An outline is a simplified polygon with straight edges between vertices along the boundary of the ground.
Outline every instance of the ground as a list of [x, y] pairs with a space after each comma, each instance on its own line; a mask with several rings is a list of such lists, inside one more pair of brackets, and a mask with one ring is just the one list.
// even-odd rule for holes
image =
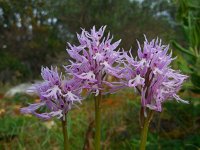
[[[24, 115], [20, 114], [19, 109], [35, 101], [39, 101], [37, 97], [30, 97], [30, 96], [18, 94], [11, 98], [5, 98], [1, 94], [0, 99], [0, 150], [48, 150], [57, 150], [62, 149], [63, 142], [63, 138], [61, 130], [61, 124], [59, 120], [55, 119], [48, 121], [42, 121], [31, 115]], [[175, 101], [170, 101], [164, 104], [163, 112], [155, 114], [149, 130], [147, 146], [147, 150], [153, 150], [157, 149], [164, 150], [198, 150], [200, 147], [200, 96], [196, 94], [187, 94], [182, 93], [181, 96], [190, 101], [190, 104], [182, 104]], [[131, 91], [125, 90], [115, 95], [110, 95], [105, 97], [101, 104], [102, 106], [102, 150], [137, 150], [140, 140], [140, 134], [139, 115], [140, 106], [139, 97], [137, 96]], [[88, 100], [84, 100], [82, 105], [77, 108], [72, 110], [68, 115], [68, 126], [71, 148], [73, 150], [85, 149], [86, 150], [93, 149], [94, 123], [94, 102], [91, 96]]]

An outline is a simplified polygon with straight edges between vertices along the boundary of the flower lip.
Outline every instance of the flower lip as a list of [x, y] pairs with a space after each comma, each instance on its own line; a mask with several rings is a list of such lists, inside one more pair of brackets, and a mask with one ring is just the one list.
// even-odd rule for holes
[[140, 76], [140, 74], [138, 74], [138, 76], [137, 74], [135, 78], [128, 81], [128, 86], [131, 87], [135, 87], [139, 85], [144, 85], [145, 79]]

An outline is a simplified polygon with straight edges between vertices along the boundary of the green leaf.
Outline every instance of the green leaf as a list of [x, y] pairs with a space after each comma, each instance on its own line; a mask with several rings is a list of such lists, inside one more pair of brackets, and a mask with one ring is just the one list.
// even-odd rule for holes
[[172, 41], [172, 45], [176, 48], [178, 48], [176, 49], [184, 53], [185, 54], [196, 57], [193, 53], [188, 50], [184, 48], [176, 42], [174, 41]]
[[191, 76], [191, 80], [194, 85], [199, 88], [200, 88], [200, 76], [195, 73], [194, 72]]

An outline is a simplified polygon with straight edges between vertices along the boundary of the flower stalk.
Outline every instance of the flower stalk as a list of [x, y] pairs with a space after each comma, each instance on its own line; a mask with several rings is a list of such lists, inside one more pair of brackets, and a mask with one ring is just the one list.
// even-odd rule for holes
[[95, 150], [100, 150], [101, 133], [101, 112], [100, 103], [102, 98], [101, 91], [100, 94], [96, 97], [95, 95]]
[[68, 135], [67, 122], [66, 117], [65, 120], [62, 120], [62, 127], [64, 142], [64, 150], [69, 150], [69, 142]]
[[152, 110], [150, 110], [147, 116], [144, 121], [144, 123], [141, 134], [141, 135], [140, 150], [145, 150], [146, 148], [146, 144], [147, 140], [148, 132], [149, 125], [153, 116], [154, 111]]

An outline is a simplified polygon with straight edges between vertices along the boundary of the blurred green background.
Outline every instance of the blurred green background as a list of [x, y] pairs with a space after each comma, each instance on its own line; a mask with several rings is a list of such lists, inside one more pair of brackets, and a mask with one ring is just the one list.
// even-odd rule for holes
[[[23, 92], [26, 87], [40, 79], [40, 70], [41, 66], [57, 65], [61, 67], [68, 62], [68, 57], [65, 51], [66, 47], [66, 42], [77, 43], [76, 33], [80, 33], [81, 28], [90, 29], [94, 24], [97, 28], [103, 25], [107, 25], [107, 32], [110, 31], [114, 36], [114, 40], [122, 39], [121, 46], [126, 50], [132, 49], [135, 56], [137, 51], [136, 39], [142, 42], [144, 40], [143, 36], [145, 33], [148, 39], [159, 37], [163, 39], [164, 44], [170, 44], [173, 54], [177, 59], [172, 63], [173, 68], [180, 70], [189, 77], [179, 94], [185, 99], [190, 101], [189, 105], [181, 104], [174, 101], [170, 102], [164, 104], [164, 112], [156, 114], [150, 128], [147, 146], [149, 150], [200, 150], [200, 0], [92, 0], [0, 0], [0, 150], [44, 150], [51, 149], [53, 150], [62, 149], [62, 135], [59, 121], [55, 120], [45, 122], [41, 121], [34, 117], [28, 115], [24, 116], [19, 113], [19, 108], [39, 99], [35, 96], [28, 96]], [[103, 103], [103, 114], [102, 137], [102, 146], [104, 150], [131, 150], [138, 149], [140, 133], [138, 114], [140, 106], [139, 99], [132, 91], [125, 90], [116, 95], [111, 95], [106, 97]], [[79, 109], [70, 112], [69, 131], [70, 129], [70, 140], [73, 150], [78, 150], [82, 149], [89, 150], [93, 149], [92, 145], [94, 133], [93, 122], [93, 102], [92, 98], [88, 98]]]

